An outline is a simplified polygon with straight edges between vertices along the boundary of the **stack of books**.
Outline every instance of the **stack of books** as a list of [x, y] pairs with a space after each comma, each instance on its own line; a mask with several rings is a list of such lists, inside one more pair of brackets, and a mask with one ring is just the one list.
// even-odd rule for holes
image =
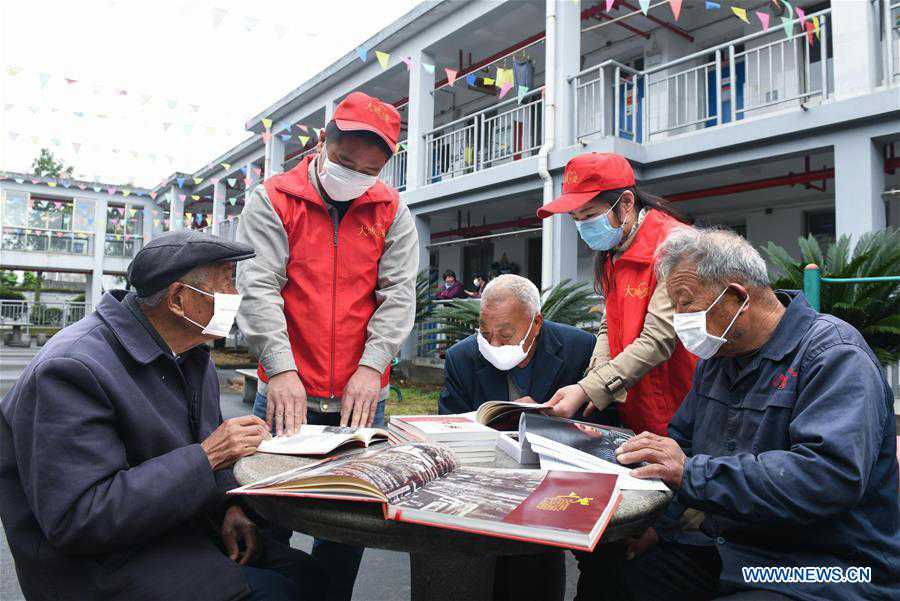
[[408, 416], [391, 416], [388, 430], [390, 439], [395, 445], [413, 442], [423, 442], [438, 443], [451, 448], [462, 464], [485, 463], [493, 462], [495, 458], [498, 432], [464, 415], [412, 415]]

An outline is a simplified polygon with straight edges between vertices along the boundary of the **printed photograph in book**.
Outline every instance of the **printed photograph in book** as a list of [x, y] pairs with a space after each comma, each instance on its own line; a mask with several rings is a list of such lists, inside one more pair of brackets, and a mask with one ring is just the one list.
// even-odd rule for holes
[[529, 470], [511, 470], [465, 467], [450, 448], [440, 444], [411, 443], [369, 450], [348, 456], [330, 458], [297, 468], [234, 490], [228, 494], [267, 495], [381, 502], [386, 519], [578, 549], [592, 549], [612, 515], [620, 495], [617, 475]]
[[303, 425], [298, 433], [288, 436], [279, 436], [265, 440], [258, 446], [258, 451], [266, 453], [297, 455], [312, 455], [319, 456], [328, 454], [337, 449], [351, 447], [365, 447], [388, 440], [388, 434], [386, 430], [375, 428], [359, 428], [335, 426]]

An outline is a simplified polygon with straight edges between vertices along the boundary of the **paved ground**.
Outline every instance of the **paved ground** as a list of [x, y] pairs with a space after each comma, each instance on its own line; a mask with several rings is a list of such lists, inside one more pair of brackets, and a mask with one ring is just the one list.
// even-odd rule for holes
[[[410, 598], [408, 555], [382, 550], [368, 549], [364, 556], [354, 593], [354, 601], [400, 601]], [[11, 388], [22, 369], [35, 353], [35, 349], [12, 349], [0, 346], [0, 396]], [[0, 528], [0, 601], [24, 601], [19, 588], [5, 535]], [[249, 408], [241, 403], [241, 394], [227, 391], [227, 379], [237, 375], [232, 371], [221, 371], [220, 376], [223, 392], [221, 399], [223, 415], [226, 419], [249, 412]], [[578, 570], [571, 555], [567, 554], [567, 584], [566, 599], [573, 599]], [[307, 551], [311, 550], [312, 538], [295, 532], [291, 542], [294, 547]]]

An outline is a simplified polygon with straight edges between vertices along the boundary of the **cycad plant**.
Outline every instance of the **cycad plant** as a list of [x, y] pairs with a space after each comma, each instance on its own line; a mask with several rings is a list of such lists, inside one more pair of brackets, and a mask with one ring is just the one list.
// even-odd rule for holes
[[[455, 343], [473, 334], [478, 326], [480, 313], [480, 304], [479, 300], [457, 299], [436, 307], [428, 319], [435, 326], [427, 331], [427, 340], [423, 341], [426, 351], [433, 353], [442, 352]], [[592, 318], [591, 310], [597, 303], [592, 286], [583, 282], [565, 280], [544, 291], [541, 312], [545, 320], [589, 328]]]
[[[810, 262], [819, 266], [823, 278], [850, 278], [900, 275], [900, 230], [892, 227], [862, 235], [850, 253], [850, 237], [842, 236], [823, 251], [818, 241], [811, 236], [797, 240], [801, 249], [802, 261], [797, 261], [783, 248], [771, 242], [762, 249], [774, 267], [773, 286], [777, 288], [803, 289], [803, 270]], [[882, 363], [892, 363], [900, 360], [900, 281], [849, 284], [822, 283], [820, 299], [822, 312], [831, 314], [849, 323], [859, 330]]]

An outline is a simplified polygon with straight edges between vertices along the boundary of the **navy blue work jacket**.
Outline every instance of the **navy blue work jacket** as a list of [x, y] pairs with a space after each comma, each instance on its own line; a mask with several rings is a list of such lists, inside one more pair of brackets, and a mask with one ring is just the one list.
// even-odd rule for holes
[[177, 359], [163, 347], [123, 301], [124, 291], [105, 294], [96, 311], [52, 337], [0, 403], [0, 515], [14, 558], [21, 587], [27, 599], [230, 600], [250, 592], [239, 567], [218, 549], [214, 541], [224, 507], [224, 491], [236, 484], [231, 470], [213, 471], [199, 443], [221, 423], [217, 373], [204, 347], [192, 348]]
[[[733, 358], [716, 358], [699, 362], [690, 392], [670, 423], [669, 432], [687, 454], [681, 488], [674, 502], [706, 512], [703, 529], [716, 544], [723, 563], [721, 580], [728, 585], [776, 590], [799, 599], [871, 600], [900, 598], [900, 508], [898, 504], [898, 467], [892, 393], [869, 346], [855, 328], [832, 316], [814, 311], [800, 292], [778, 292], [787, 308], [771, 339], [751, 357], [739, 361]], [[871, 567], [871, 584], [745, 584], [741, 568], [748, 566], [786, 566]]]
[[[498, 370], [483, 357], [478, 348], [476, 336], [472, 335], [448, 348], [445, 360], [445, 384], [439, 398], [439, 413], [444, 414], [456, 414], [477, 410], [485, 401], [500, 400], [509, 400], [508, 372]], [[597, 338], [588, 332], [568, 325], [544, 321], [536, 341], [537, 347], [531, 361], [532, 367], [532, 383], [531, 396], [538, 404], [547, 401], [561, 387], [577, 383], [584, 375]]]

